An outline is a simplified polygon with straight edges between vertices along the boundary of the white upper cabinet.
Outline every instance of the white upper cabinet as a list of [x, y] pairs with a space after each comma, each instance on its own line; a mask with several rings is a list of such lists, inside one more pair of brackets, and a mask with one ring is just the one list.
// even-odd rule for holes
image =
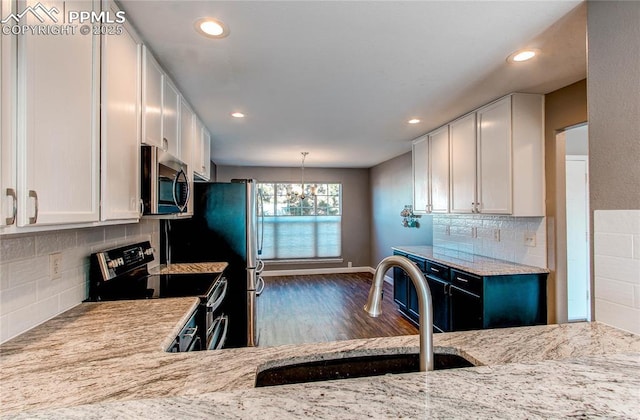
[[428, 136], [423, 136], [413, 142], [412, 146], [413, 176], [413, 212], [419, 214], [430, 213], [430, 201], [429, 170], [429, 147]]
[[208, 181], [210, 178], [210, 134], [209, 132], [199, 119], [196, 121], [196, 136], [197, 140], [196, 149], [196, 154], [194, 170], [195, 175], [202, 180]]
[[167, 151], [172, 155], [188, 163], [188, 159], [180, 156], [179, 131], [180, 131], [179, 122], [180, 96], [178, 91], [167, 76], [163, 74], [162, 115], [162, 133], [163, 149]]
[[476, 118], [475, 113], [463, 117], [455, 121], [450, 124], [451, 160], [451, 191], [450, 195], [451, 199], [451, 213], [474, 213], [476, 200]]
[[[529, 217], [545, 215], [544, 166], [544, 95], [514, 93], [487, 105], [449, 124], [450, 134], [450, 169], [451, 213], [503, 214]], [[434, 157], [436, 145], [432, 142], [430, 151], [432, 166], [441, 160]], [[431, 190], [433, 196], [436, 168], [431, 168]], [[437, 206], [433, 199], [433, 212]]]
[[477, 173], [477, 202], [476, 211], [481, 213], [502, 214], [512, 214], [512, 172], [511, 149], [511, 97], [509, 96], [482, 108], [477, 111], [477, 156], [478, 160]]
[[163, 83], [163, 71], [153, 56], [147, 48], [143, 45], [142, 64], [142, 144], [151, 145], [163, 148], [162, 121], [162, 115], [163, 99], [162, 95]]
[[[140, 164], [141, 110], [141, 44], [137, 35], [131, 26], [125, 24], [121, 35], [103, 35], [102, 39], [101, 94], [102, 105], [101, 110], [101, 221], [112, 220], [138, 219], [140, 215]], [[108, 2], [109, 11], [114, 14], [119, 10], [114, 2]]]
[[449, 212], [449, 182], [450, 160], [449, 150], [450, 146], [449, 137], [449, 127], [445, 126], [429, 134], [429, 151], [430, 173], [429, 177], [430, 181], [431, 212], [436, 213], [445, 213]]
[[[18, 222], [19, 226], [90, 222], [99, 220], [99, 147], [99, 123], [100, 37], [96, 35], [83, 35], [78, 33], [58, 36], [21, 35], [18, 40], [18, 141]], [[47, 1], [47, 7], [55, 6], [59, 10], [100, 11], [99, 2]], [[22, 18], [28, 24], [40, 24], [31, 13]], [[20, 2], [20, 12], [26, 7], [35, 6], [37, 1]]]
[[[195, 133], [195, 114], [189, 106], [185, 99], [181, 97], [180, 110], [180, 146], [181, 150], [180, 155], [183, 162], [187, 163], [188, 167], [188, 177], [190, 181], [190, 191], [193, 192], [194, 168], [195, 164], [194, 159], [195, 154], [194, 150], [196, 142]], [[187, 209], [187, 215], [193, 215], [193, 194], [190, 194]]]
[[[15, 109], [16, 87], [17, 37], [13, 35], [6, 35], [0, 31], [0, 229], [6, 226], [16, 225], [17, 199], [16, 146], [15, 138], [16, 118]], [[7, 16], [14, 11], [15, 2], [8, 0], [0, 0], [0, 16]]]

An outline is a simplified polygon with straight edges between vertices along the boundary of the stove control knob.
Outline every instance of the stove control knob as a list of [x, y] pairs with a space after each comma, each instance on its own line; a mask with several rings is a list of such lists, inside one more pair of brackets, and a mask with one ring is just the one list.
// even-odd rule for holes
[[153, 255], [154, 251], [154, 248], [146, 248], [144, 252], [146, 256], [148, 256]]
[[118, 263], [118, 266], [122, 266], [124, 265], [124, 261], [122, 257], [121, 257], [117, 259]]
[[117, 261], [115, 260], [111, 260], [107, 262], [107, 267], [111, 269], [113, 269], [117, 267]]

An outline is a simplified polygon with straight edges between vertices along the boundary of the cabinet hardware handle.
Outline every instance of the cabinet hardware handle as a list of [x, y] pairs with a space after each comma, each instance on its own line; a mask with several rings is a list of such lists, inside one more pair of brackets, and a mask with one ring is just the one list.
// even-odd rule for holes
[[182, 336], [192, 338], [196, 335], [198, 329], [197, 326], [195, 327], [191, 327], [186, 330], [184, 335]]
[[29, 224], [34, 224], [37, 222], [39, 210], [38, 205], [38, 197], [36, 191], [32, 190], [29, 190], [28, 195], [29, 198], [33, 198], [34, 199], [35, 209], [35, 213], [33, 217], [29, 217]]
[[467, 283], [470, 281], [468, 280], [457, 276], [456, 279], [462, 282]]
[[17, 197], [16, 192], [15, 190], [11, 188], [7, 188], [6, 191], [6, 196], [11, 197], [12, 199], [12, 215], [11, 217], [7, 217], [5, 221], [7, 225], [11, 225], [15, 223], [16, 216], [17, 212]]
[[143, 199], [139, 199], [139, 214], [141, 217], [144, 213], [144, 203]]
[[434, 272], [438, 273], [441, 271], [433, 267], [430, 267], [430, 270]]

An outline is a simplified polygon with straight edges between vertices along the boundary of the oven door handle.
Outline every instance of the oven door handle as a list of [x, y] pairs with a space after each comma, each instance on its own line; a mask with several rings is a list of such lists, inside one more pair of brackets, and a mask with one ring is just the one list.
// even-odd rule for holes
[[[223, 277], [217, 285], [213, 291], [211, 299], [210, 298], [206, 305], [207, 306], [207, 310], [212, 312], [216, 310], [220, 305], [224, 299], [226, 295], [228, 286], [228, 280]], [[217, 292], [220, 290], [219, 295]]]
[[[213, 337], [209, 345], [208, 350], [217, 350], [221, 349], [224, 345], [226, 339], [228, 328], [228, 315], [221, 315], [220, 317], [216, 318], [211, 329], [211, 334], [207, 334]], [[219, 331], [222, 329], [222, 332]]]

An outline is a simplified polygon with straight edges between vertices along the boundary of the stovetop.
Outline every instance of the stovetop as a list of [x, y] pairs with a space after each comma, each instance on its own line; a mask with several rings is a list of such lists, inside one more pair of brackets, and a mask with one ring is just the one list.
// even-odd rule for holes
[[220, 275], [208, 273], [209, 274], [162, 274], [144, 275], [139, 277], [119, 278], [104, 282], [100, 286], [96, 296], [92, 296], [92, 300], [120, 300], [147, 299], [194, 296], [206, 300], [211, 293], [216, 280]]

